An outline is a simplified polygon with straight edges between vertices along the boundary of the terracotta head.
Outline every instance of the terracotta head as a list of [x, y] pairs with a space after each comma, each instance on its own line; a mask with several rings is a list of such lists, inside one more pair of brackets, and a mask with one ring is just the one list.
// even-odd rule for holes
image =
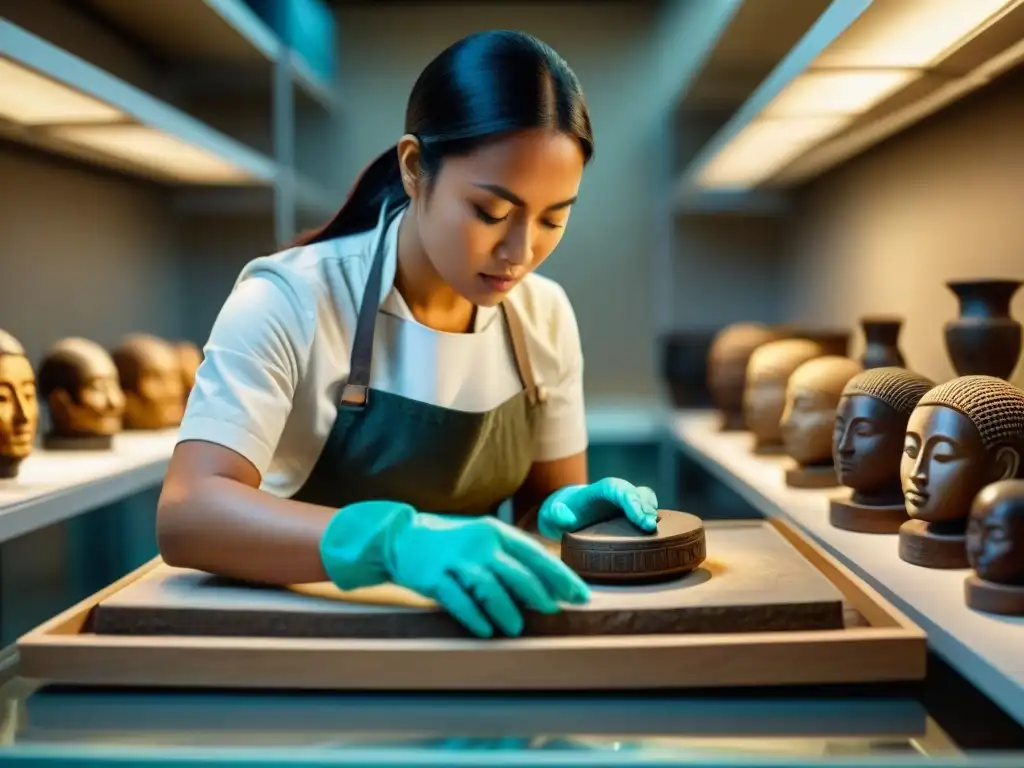
[[972, 375], [957, 378], [933, 388], [923, 396], [908, 422], [901, 465], [901, 480], [909, 516], [932, 523], [965, 522], [974, 499], [984, 486], [999, 480], [1022, 477], [1024, 469], [1024, 392], [1003, 380], [991, 376]]
[[32, 453], [38, 423], [38, 408], [35, 373], [25, 351], [20, 342], [8, 333], [0, 329], [0, 477], [15, 477], [20, 463]]
[[177, 354], [168, 342], [148, 334], [135, 334], [125, 338], [112, 355], [119, 374], [120, 383], [126, 398], [124, 425], [126, 429], [163, 429], [180, 424], [184, 409], [183, 384], [180, 365]]
[[972, 504], [967, 532], [966, 545], [969, 563], [981, 579], [995, 583], [1019, 586], [1024, 586], [1024, 480], [1003, 480], [987, 486], [979, 493]]
[[63, 436], [104, 436], [116, 434], [121, 429], [125, 403], [125, 398], [120, 386], [118, 371], [109, 353], [98, 344], [83, 338], [68, 338], [60, 341], [51, 348], [41, 364], [38, 376], [40, 394], [48, 405], [51, 417], [53, 433]]
[[195, 383], [196, 372], [202, 361], [203, 357], [202, 352], [198, 346], [189, 341], [179, 341], [174, 346], [179, 362], [183, 388], [183, 396], [186, 401]]
[[743, 401], [744, 417], [749, 428], [754, 434], [758, 444], [780, 443], [781, 439], [780, 424], [786, 403], [786, 389], [789, 378], [800, 365], [822, 354], [821, 347], [816, 343], [803, 339], [787, 339], [769, 342], [756, 348], [751, 355], [747, 370]]
[[936, 385], [933, 381], [901, 367], [881, 367], [864, 371], [853, 377], [845, 386], [836, 414], [833, 436], [833, 456], [840, 483], [854, 490], [853, 501], [861, 503], [903, 503], [900, 469], [907, 423], [922, 397]]
[[777, 338], [779, 333], [760, 323], [738, 323], [726, 327], [715, 336], [709, 352], [708, 383], [715, 407], [726, 414], [735, 414], [742, 419], [744, 389], [748, 364], [754, 349]]
[[844, 387], [851, 378], [861, 371], [860, 364], [849, 358], [833, 355], [824, 355], [810, 360], [800, 365], [787, 380], [786, 401], [780, 425], [787, 454], [802, 466], [826, 463], [832, 461], [832, 439], [836, 412]]

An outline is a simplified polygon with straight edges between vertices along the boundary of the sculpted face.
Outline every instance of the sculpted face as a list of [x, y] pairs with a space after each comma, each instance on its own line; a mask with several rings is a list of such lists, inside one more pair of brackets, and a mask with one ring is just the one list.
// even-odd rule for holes
[[10, 460], [18, 461], [28, 457], [32, 450], [38, 423], [38, 409], [35, 374], [29, 361], [24, 355], [0, 355], [0, 457]]
[[905, 425], [899, 413], [878, 398], [859, 394], [842, 397], [836, 413], [833, 435], [833, 454], [838, 478], [841, 484], [863, 493], [880, 492], [893, 487], [899, 488], [901, 463], [904, 447]]
[[114, 435], [120, 430], [122, 417], [125, 407], [125, 398], [115, 374], [100, 374], [87, 377], [83, 382], [75, 399], [60, 391], [56, 392], [51, 398], [54, 420], [64, 422], [71, 432], [98, 435]]
[[832, 435], [836, 409], [835, 396], [810, 388], [797, 385], [789, 388], [786, 405], [780, 425], [787, 454], [800, 464], [807, 465], [820, 463], [831, 458], [832, 450]]
[[953, 409], [935, 405], [924, 405], [915, 409], [908, 422], [900, 468], [901, 479], [908, 516], [930, 522], [948, 522], [965, 519], [976, 495], [989, 480], [992, 462], [973, 423], [965, 416]]
[[966, 546], [969, 563], [981, 578], [995, 583], [1013, 585], [1024, 585], [1024, 482], [1008, 481], [987, 486], [978, 496], [973, 504], [967, 530]]
[[180, 424], [183, 415], [185, 402], [184, 385], [179, 358], [171, 345], [156, 338], [144, 338], [117, 350], [115, 354], [126, 399], [124, 423], [126, 427], [133, 429], [162, 429]]
[[67, 436], [108, 436], [120, 432], [125, 405], [125, 397], [121, 389], [117, 370], [109, 354], [101, 346], [85, 339], [71, 338], [58, 343], [43, 362], [39, 374], [39, 385], [49, 405], [55, 433]]
[[780, 421], [786, 405], [786, 388], [787, 376], [765, 376], [753, 381], [748, 381], [744, 395], [744, 415], [748, 427], [762, 442], [777, 442], [781, 440]]

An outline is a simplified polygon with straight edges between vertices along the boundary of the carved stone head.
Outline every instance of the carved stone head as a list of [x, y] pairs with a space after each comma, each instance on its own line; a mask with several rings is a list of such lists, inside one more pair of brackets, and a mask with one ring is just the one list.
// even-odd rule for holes
[[821, 347], [814, 342], [803, 339], [785, 339], [769, 342], [755, 349], [748, 364], [743, 403], [744, 416], [749, 429], [753, 432], [758, 445], [781, 443], [781, 430], [780, 425], [786, 402], [786, 391], [789, 378], [800, 365], [822, 354]]
[[755, 348], [780, 337], [778, 332], [762, 324], [756, 323], [736, 323], [725, 328], [716, 335], [709, 350], [708, 383], [715, 407], [724, 414], [729, 425], [734, 428], [745, 428], [743, 421], [743, 399], [748, 363]]
[[125, 407], [125, 398], [120, 386], [118, 372], [110, 355], [103, 347], [87, 339], [73, 337], [61, 340], [48, 351], [40, 367], [38, 377], [40, 394], [48, 405], [51, 417], [53, 434], [68, 437], [113, 435], [120, 431]]
[[836, 414], [833, 436], [833, 455], [840, 484], [853, 489], [853, 500], [858, 504], [903, 504], [900, 468], [908, 420], [923, 396], [936, 385], [932, 380], [901, 367], [881, 367], [864, 371], [853, 377], [845, 386]]
[[908, 421], [901, 467], [901, 478], [908, 515], [932, 523], [944, 523], [966, 520], [975, 497], [984, 486], [999, 480], [1024, 476], [1024, 393], [1004, 380], [985, 375], [970, 375], [956, 378], [932, 389], [924, 395]]
[[147, 334], [134, 334], [125, 338], [112, 355], [119, 374], [120, 382], [126, 398], [124, 428], [148, 430], [169, 428], [180, 424], [184, 410], [183, 383], [179, 359], [172, 346], [160, 338]]
[[38, 423], [38, 409], [35, 373], [24, 349], [18, 340], [5, 331], [0, 330], [0, 478], [16, 477], [21, 462], [31, 454], [35, 440]]
[[780, 425], [787, 454], [802, 466], [826, 463], [832, 461], [832, 442], [836, 412], [844, 387], [851, 378], [861, 371], [861, 365], [850, 358], [832, 355], [825, 355], [810, 360], [800, 365], [787, 380], [786, 403]]
[[1002, 480], [987, 486], [978, 494], [972, 505], [967, 531], [966, 545], [969, 563], [981, 579], [995, 583], [1018, 586], [1024, 586], [1024, 480]]
[[186, 401], [194, 385], [196, 373], [203, 359], [202, 352], [198, 346], [189, 341], [179, 341], [174, 346], [179, 362], [183, 385], [183, 396]]

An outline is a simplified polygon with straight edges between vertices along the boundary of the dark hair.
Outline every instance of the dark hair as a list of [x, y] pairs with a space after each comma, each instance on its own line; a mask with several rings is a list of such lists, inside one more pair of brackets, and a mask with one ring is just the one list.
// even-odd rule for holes
[[[413, 87], [406, 109], [405, 131], [419, 140], [421, 169], [428, 181], [436, 177], [444, 158], [465, 154], [503, 135], [523, 129], [551, 126], [577, 138], [587, 163], [595, 151], [590, 120], [580, 84], [570, 67], [552, 48], [529, 34], [515, 31], [493, 30], [471, 34], [448, 47], [426, 66]], [[357, 178], [340, 210], [326, 225], [300, 236], [295, 244], [306, 245], [371, 229], [378, 223], [380, 208], [386, 199], [396, 202], [408, 200], [402, 184], [396, 144], [376, 158]]]

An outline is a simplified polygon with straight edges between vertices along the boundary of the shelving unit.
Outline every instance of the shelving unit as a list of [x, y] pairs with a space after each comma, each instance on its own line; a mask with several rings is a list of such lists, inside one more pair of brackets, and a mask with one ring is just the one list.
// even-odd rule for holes
[[[295, 142], [320, 141], [328, 134], [340, 108], [334, 86], [280, 39], [243, 0], [183, 0], [172, 3], [152, 3], [133, 0], [66, 0], [61, 5], [48, 0], [50, 7], [0, 22], [0, 61], [6, 82], [0, 89], [0, 135], [47, 152], [174, 187], [174, 211], [183, 216], [225, 215], [255, 217], [273, 228], [273, 238], [280, 246], [295, 235], [299, 218], [324, 218], [337, 204], [328, 183], [295, 166]], [[102, 41], [85, 46], [70, 31], [63, 37], [56, 28], [60, 24], [99, 41], [113, 37], [131, 56], [105, 55]], [[318, 123], [313, 137], [299, 127], [299, 121]], [[127, 58], [144, 63], [136, 68], [122, 65]]]
[[898, 536], [853, 533], [832, 527], [828, 519], [828, 498], [842, 489], [820, 490], [791, 489], [785, 485], [783, 469], [790, 461], [783, 457], [758, 457], [751, 452], [751, 434], [718, 432], [718, 414], [682, 412], [673, 417], [672, 431], [679, 448], [765, 515], [782, 518], [797, 525], [879, 591], [927, 632], [929, 644], [962, 674], [1019, 722], [1024, 724], [1024, 655], [1020, 642], [1024, 617], [1003, 617], [988, 615], [969, 609], [963, 601], [964, 580], [969, 571], [928, 569], [908, 564], [898, 557]]

